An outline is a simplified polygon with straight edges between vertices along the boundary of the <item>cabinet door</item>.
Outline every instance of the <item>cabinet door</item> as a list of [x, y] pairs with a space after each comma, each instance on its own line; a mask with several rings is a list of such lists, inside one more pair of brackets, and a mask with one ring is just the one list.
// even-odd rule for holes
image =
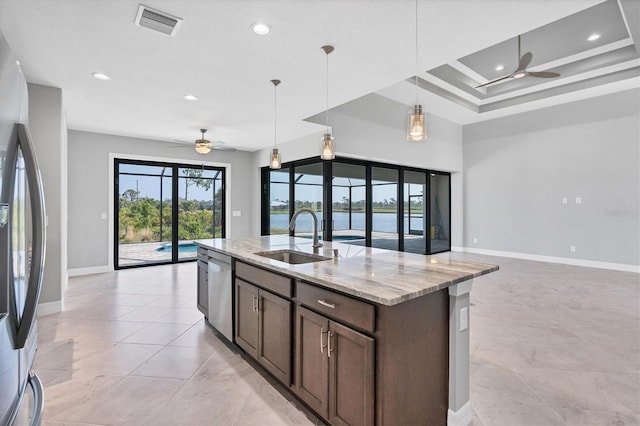
[[295, 380], [295, 390], [299, 397], [303, 400], [322, 417], [328, 418], [328, 377], [327, 338], [329, 326], [329, 320], [305, 308], [298, 306], [296, 312], [296, 357]]
[[260, 290], [259, 294], [260, 326], [258, 353], [258, 361], [268, 370], [288, 387], [291, 383], [291, 302], [268, 292]]
[[197, 278], [197, 308], [203, 313], [205, 317], [208, 317], [208, 302], [209, 298], [208, 285], [208, 265], [206, 262], [198, 261], [197, 264], [198, 271]]
[[333, 425], [362, 425], [373, 424], [374, 414], [374, 339], [366, 336], [340, 324], [331, 321], [329, 327], [328, 345], [329, 365], [329, 413], [328, 420]]
[[235, 336], [236, 344], [255, 359], [258, 359], [258, 345], [259, 323], [258, 300], [259, 295], [258, 288], [237, 278], [236, 280], [236, 332]]

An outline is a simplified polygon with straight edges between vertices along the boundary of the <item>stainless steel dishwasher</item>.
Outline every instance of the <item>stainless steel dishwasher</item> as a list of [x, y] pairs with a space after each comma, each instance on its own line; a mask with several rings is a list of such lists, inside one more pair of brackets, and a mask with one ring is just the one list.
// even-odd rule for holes
[[230, 341], [233, 341], [232, 314], [232, 272], [231, 257], [209, 250], [208, 253], [208, 284], [209, 294], [208, 319], [209, 323]]

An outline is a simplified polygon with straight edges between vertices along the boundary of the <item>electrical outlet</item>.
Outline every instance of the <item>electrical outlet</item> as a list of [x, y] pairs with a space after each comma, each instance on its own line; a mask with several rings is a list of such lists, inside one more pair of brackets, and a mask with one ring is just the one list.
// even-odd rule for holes
[[566, 204], [568, 203], [568, 199], [565, 197], [563, 197], [562, 200], [562, 204]]
[[576, 197], [575, 201], [577, 205], [578, 204], [581, 204], [581, 197]]
[[461, 309], [460, 310], [460, 322], [459, 331], [463, 331], [468, 329], [468, 309], [469, 308], [465, 307]]
[[570, 251], [572, 252], [576, 252], [576, 246], [572, 245], [570, 247]]
[[101, 220], [107, 220], [107, 214], [106, 212], [102, 212], [101, 215]]
[[478, 238], [473, 238], [473, 243], [478, 243]]

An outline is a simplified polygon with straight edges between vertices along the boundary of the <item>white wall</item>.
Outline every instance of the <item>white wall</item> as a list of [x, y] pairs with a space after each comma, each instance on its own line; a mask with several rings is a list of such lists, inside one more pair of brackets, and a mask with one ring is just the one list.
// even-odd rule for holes
[[[427, 116], [428, 138], [425, 142], [410, 142], [406, 140], [405, 129], [408, 109], [404, 105], [375, 94], [371, 94], [330, 110], [330, 122], [335, 140], [334, 148], [338, 156], [349, 157], [451, 172], [452, 200], [452, 246], [462, 246], [462, 126], [431, 114]], [[318, 133], [278, 145], [284, 162], [320, 155], [322, 135], [325, 127], [318, 126]], [[271, 148], [254, 152], [253, 167], [255, 171], [268, 164]], [[258, 207], [252, 219], [253, 234], [260, 235], [260, 212]], [[260, 175], [256, 172], [253, 197], [259, 204], [260, 196]], [[323, 124], [325, 115], [320, 114], [308, 120]]]
[[[464, 130], [464, 246], [474, 249], [491, 250], [626, 265], [640, 265], [640, 221], [639, 217], [640, 177], [640, 96], [638, 89], [618, 93], [466, 126]], [[581, 198], [581, 204], [576, 204], [576, 196]], [[574, 254], [569, 250], [572, 245], [576, 247]], [[566, 196], [567, 204], [561, 202]]]
[[[188, 147], [182, 148], [173, 148], [176, 144], [133, 138], [80, 131], [69, 130], [68, 175], [68, 202], [69, 206], [68, 253], [68, 267], [74, 273], [106, 271], [113, 267], [109, 262], [110, 257], [109, 242], [113, 240], [113, 234], [109, 230], [112, 217], [109, 207], [113, 195], [109, 189], [111, 183], [109, 158], [111, 153], [126, 154], [122, 158], [129, 156], [152, 158], [172, 159], [176, 162], [185, 161], [201, 161], [230, 164], [231, 171], [226, 189], [231, 199], [227, 209], [230, 226], [227, 230], [228, 235], [238, 237], [250, 235], [251, 210], [259, 209], [259, 202], [254, 202], [251, 198], [253, 177], [252, 154], [240, 151], [236, 152], [213, 151], [206, 156], [201, 156]], [[101, 219], [101, 213], [109, 213], [109, 220]], [[239, 211], [242, 216], [232, 216], [231, 211]]]
[[46, 257], [40, 301], [39, 314], [53, 313], [61, 310], [63, 293], [67, 282], [66, 257], [67, 249], [66, 231], [67, 221], [66, 186], [66, 166], [67, 132], [63, 104], [62, 89], [35, 84], [28, 84], [29, 98], [29, 126], [39, 164], [43, 182], [47, 220], [46, 235]]

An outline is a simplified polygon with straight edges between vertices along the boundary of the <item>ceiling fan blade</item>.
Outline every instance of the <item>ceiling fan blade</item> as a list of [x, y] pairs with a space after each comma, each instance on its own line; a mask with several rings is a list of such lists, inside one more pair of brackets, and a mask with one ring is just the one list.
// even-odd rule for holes
[[520, 59], [518, 66], [518, 70], [525, 70], [531, 62], [532, 58], [532, 53], [530, 52], [526, 52]]
[[542, 78], [555, 78], [560, 76], [561, 74], [553, 72], [547, 71], [542, 71], [538, 72], [530, 72], [528, 73], [530, 76]]
[[476, 88], [480, 88], [485, 86], [490, 85], [497, 82], [507, 79], [511, 77], [511, 75], [507, 75], [507, 76], [502, 77], [488, 82], [474, 87]]

